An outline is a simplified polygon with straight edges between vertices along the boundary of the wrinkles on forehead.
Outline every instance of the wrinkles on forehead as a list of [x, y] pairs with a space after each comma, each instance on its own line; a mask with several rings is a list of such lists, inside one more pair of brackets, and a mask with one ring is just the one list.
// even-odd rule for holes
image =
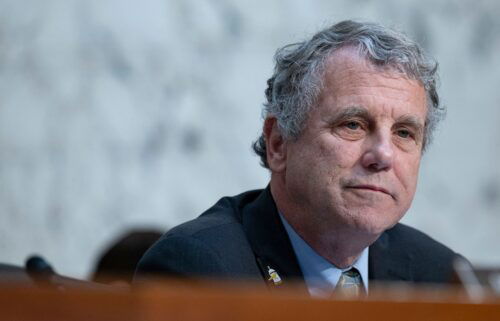
[[369, 70], [371, 73], [378, 74], [383, 74], [388, 78], [400, 79], [403, 78], [412, 81], [422, 82], [405, 72], [397, 65], [390, 63], [385, 64], [377, 63], [361, 52], [357, 46], [345, 46], [334, 51], [324, 60], [324, 68], [323, 81], [328, 80], [328, 74], [341, 72], [338, 67], [341, 66], [344, 72], [349, 70], [362, 67], [365, 71]]
[[322, 90], [318, 98], [317, 103], [321, 104], [321, 100], [327, 97], [332, 97], [332, 93], [342, 90], [344, 96], [350, 94], [355, 94], [360, 87], [371, 88], [366, 94], [371, 94], [376, 95], [382, 92], [387, 98], [401, 100], [405, 102], [420, 103], [420, 101], [415, 101], [416, 94], [407, 91], [408, 87], [412, 87], [419, 91], [418, 99], [422, 98], [422, 103], [427, 104], [427, 95], [420, 95], [420, 91], [425, 91], [420, 81], [409, 78], [406, 74], [400, 72], [394, 68], [387, 66], [376, 66], [369, 60], [359, 54], [357, 48], [353, 47], [345, 47], [334, 52], [326, 61], [322, 84]]

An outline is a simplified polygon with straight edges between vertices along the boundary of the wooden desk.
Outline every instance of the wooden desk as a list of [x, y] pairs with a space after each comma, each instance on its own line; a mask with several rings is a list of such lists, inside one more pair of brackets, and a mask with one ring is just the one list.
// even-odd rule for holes
[[221, 321], [226, 320], [260, 320], [264, 321], [293, 320], [371, 320], [396, 321], [429, 320], [500, 320], [500, 298], [488, 295], [476, 302], [469, 300], [463, 292], [453, 289], [406, 289], [397, 288], [373, 289], [370, 296], [362, 300], [332, 299], [313, 299], [292, 290], [275, 293], [248, 285], [212, 284], [196, 285], [180, 284], [176, 282], [163, 283], [159, 282], [130, 291], [122, 288], [91, 289], [75, 288], [59, 290], [17, 286], [8, 283], [0, 288], [0, 320], [18, 321], [99, 320], [138, 320], [145, 321], [168, 320], [184, 321], [199, 320]]

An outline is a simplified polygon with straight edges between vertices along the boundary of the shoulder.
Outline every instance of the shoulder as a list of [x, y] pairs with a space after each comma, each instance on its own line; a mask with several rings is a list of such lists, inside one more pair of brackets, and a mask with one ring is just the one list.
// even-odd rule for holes
[[386, 238], [383, 242], [387, 242], [387, 249], [390, 255], [408, 258], [410, 263], [411, 279], [415, 282], [440, 283], [452, 281], [454, 275], [453, 268], [453, 262], [459, 255], [448, 247], [422, 232], [416, 229], [400, 223], [388, 230], [384, 233]]
[[140, 261], [137, 268], [136, 277], [147, 274], [173, 275], [177, 276], [224, 277], [230, 277], [234, 275], [252, 277], [258, 270], [252, 269], [256, 262], [245, 234], [242, 224], [241, 212], [243, 208], [260, 194], [260, 190], [241, 193], [236, 196], [223, 198], [197, 218], [175, 227], [165, 234], [148, 250]]
[[451, 259], [456, 256], [455, 252], [443, 244], [437, 241], [428, 235], [412, 227], [399, 223], [392, 228], [386, 231], [385, 233], [388, 237], [388, 242], [390, 242], [393, 248], [400, 248], [407, 252], [411, 253], [414, 258], [439, 257], [443, 259]]

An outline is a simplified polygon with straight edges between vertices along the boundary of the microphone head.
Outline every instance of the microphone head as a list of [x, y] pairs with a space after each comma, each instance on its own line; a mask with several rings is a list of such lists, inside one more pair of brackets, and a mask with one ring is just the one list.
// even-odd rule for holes
[[39, 276], [46, 276], [53, 275], [54, 271], [52, 267], [41, 257], [36, 255], [33, 255], [27, 259], [25, 266], [28, 273], [31, 274]]

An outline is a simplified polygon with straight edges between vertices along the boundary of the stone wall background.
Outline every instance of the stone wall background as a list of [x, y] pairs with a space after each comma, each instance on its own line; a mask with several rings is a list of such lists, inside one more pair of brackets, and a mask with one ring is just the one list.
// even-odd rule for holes
[[99, 0], [0, 0], [0, 262], [22, 265], [28, 255], [39, 252], [62, 274], [85, 278], [91, 270], [96, 256], [110, 241], [131, 227], [155, 227], [163, 230], [196, 216], [222, 196], [265, 186], [268, 176], [250, 150], [250, 143], [258, 136], [261, 124], [260, 113], [266, 81], [272, 71], [272, 55], [279, 46], [302, 39], [330, 23], [349, 18], [376, 21], [402, 29], [420, 41], [440, 62], [442, 99], [450, 111], [422, 164], [419, 189], [412, 208], [403, 221], [423, 230], [467, 257], [476, 265], [500, 265], [500, 168], [500, 58], [500, 3], [496, 1], [367, 1], [331, 0], [301, 1], [159, 0], [137, 1]]

